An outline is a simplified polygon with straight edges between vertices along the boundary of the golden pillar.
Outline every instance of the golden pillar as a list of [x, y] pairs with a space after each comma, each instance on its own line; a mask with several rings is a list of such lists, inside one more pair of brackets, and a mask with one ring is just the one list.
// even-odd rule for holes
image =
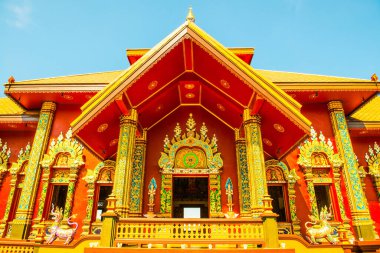
[[11, 238], [18, 239], [23, 239], [27, 238], [31, 225], [34, 205], [35, 203], [37, 192], [40, 176], [40, 161], [47, 147], [48, 141], [56, 107], [55, 103], [51, 102], [44, 102], [41, 109], [39, 120], [32, 147], [31, 149], [29, 162], [25, 172], [25, 177], [24, 184], [20, 198], [19, 205], [16, 212], [16, 217], [13, 221], [11, 236]]
[[112, 193], [115, 197], [117, 199], [116, 204], [116, 211], [120, 216], [121, 218], [125, 218], [129, 216], [130, 206], [130, 192], [132, 176], [133, 163], [134, 149], [136, 136], [137, 122], [137, 111], [131, 108], [130, 115], [124, 115], [120, 117], [120, 130], [116, 164], [115, 176], [115, 180]]
[[252, 217], [251, 210], [250, 190], [248, 173], [247, 156], [247, 147], [245, 139], [240, 137], [239, 129], [235, 129], [235, 134], [236, 154], [237, 160], [239, 191], [240, 213], [240, 217]]
[[134, 148], [133, 163], [131, 179], [132, 185], [130, 188], [129, 215], [129, 216], [140, 217], [142, 216], [143, 189], [144, 183], [145, 161], [147, 138], [147, 130], [143, 129], [142, 136], [136, 139], [135, 142], [136, 143]]
[[265, 164], [264, 157], [261, 134], [261, 119], [259, 115], [251, 115], [249, 109], [245, 109], [243, 117], [244, 121], [244, 127], [246, 139], [247, 151], [248, 178], [249, 184], [251, 203], [252, 217], [258, 217], [263, 211], [263, 199], [267, 194], [267, 188], [265, 172]]
[[341, 101], [332, 101], [328, 103], [328, 107], [333, 128], [336, 144], [339, 152], [344, 161], [343, 176], [346, 187], [352, 218], [352, 223], [355, 231], [358, 237], [368, 240], [372, 240], [375, 239], [375, 234], [373, 226], [373, 222], [370, 215], [366, 198], [361, 186], [361, 182], [356, 159], [353, 149], [347, 125], [342, 103]]

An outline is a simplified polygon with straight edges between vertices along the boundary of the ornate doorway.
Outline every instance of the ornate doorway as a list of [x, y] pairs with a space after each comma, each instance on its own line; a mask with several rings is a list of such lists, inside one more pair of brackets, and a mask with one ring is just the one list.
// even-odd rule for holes
[[[186, 206], [191, 207], [192, 203], [199, 206], [202, 217], [208, 217], [213, 218], [225, 216], [221, 211], [221, 204], [220, 175], [223, 162], [218, 151], [217, 140], [215, 135], [210, 139], [207, 134], [208, 130], [204, 123], [202, 125], [198, 133], [195, 129], [196, 124], [190, 113], [186, 126], [186, 132], [182, 134], [182, 130], [178, 122], [174, 130], [174, 135], [171, 140], [166, 136], [164, 140], [164, 149], [158, 162], [161, 169], [160, 213], [160, 217], [184, 217], [184, 213]], [[203, 189], [204, 193], [201, 200], [196, 200], [200, 192], [199, 191], [192, 198], [190, 192], [188, 192], [190, 197], [186, 196], [186, 191], [192, 191], [191, 187], [198, 187], [197, 183], [202, 184], [199, 189]], [[181, 198], [189, 198], [185, 202], [181, 202]]]
[[173, 177], [173, 209], [172, 218], [209, 218], [208, 201], [208, 190], [209, 186], [208, 177]]

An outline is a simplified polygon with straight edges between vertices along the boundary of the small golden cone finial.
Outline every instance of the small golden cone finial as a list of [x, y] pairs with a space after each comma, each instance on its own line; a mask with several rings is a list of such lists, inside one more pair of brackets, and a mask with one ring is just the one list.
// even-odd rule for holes
[[14, 83], [15, 82], [15, 78], [12, 76], [10, 76], [8, 80], [8, 83]]
[[192, 22], [195, 22], [195, 18], [192, 11], [192, 7], [189, 7], [188, 16], [187, 14], [186, 21]]
[[378, 78], [375, 72], [371, 77], [371, 81], [377, 82], [378, 80]]

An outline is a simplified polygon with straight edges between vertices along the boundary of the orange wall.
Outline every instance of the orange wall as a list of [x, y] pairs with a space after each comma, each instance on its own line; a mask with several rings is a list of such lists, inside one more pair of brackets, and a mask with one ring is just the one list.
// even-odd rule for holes
[[163, 152], [163, 141], [167, 133], [170, 139], [173, 137], [173, 131], [178, 121], [184, 133], [186, 127], [186, 123], [190, 113], [192, 113], [193, 117], [197, 124], [196, 128], [198, 132], [204, 121], [208, 129], [208, 136], [212, 137], [215, 132], [218, 142], [218, 149], [224, 162], [223, 171], [221, 175], [221, 188], [222, 210], [223, 212], [227, 212], [227, 198], [225, 194], [225, 184], [228, 177], [230, 176], [235, 190], [233, 198], [234, 204], [234, 210], [237, 214], [239, 212], [239, 208], [237, 172], [235, 142], [234, 131], [203, 109], [199, 107], [182, 107], [148, 131], [148, 136], [146, 160], [145, 185], [143, 195], [143, 213], [147, 213], [147, 187], [152, 177], [155, 177], [158, 189], [155, 198], [155, 212], [159, 214], [160, 206], [160, 196], [161, 176], [159, 170], [158, 162], [161, 152]]

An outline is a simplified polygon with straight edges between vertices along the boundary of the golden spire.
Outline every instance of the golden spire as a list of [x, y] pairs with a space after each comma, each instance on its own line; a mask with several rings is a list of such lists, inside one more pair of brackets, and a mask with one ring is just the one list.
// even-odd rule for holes
[[378, 80], [378, 78], [375, 72], [371, 77], [371, 81], [377, 82]]
[[189, 7], [188, 16], [187, 14], [186, 21], [192, 22], [195, 22], [195, 18], [192, 11], [192, 7]]

